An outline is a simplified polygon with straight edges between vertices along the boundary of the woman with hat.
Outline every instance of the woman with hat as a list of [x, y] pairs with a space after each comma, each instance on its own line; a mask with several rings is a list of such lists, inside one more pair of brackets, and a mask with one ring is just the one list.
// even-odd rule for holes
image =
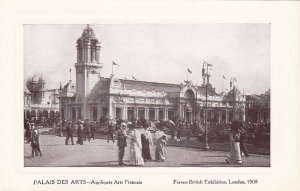
[[141, 134], [142, 150], [142, 156], [145, 162], [149, 161], [147, 160], [152, 160], [150, 149], [150, 145], [153, 145], [152, 137], [151, 133], [148, 129], [150, 125], [145, 121], [143, 122], [142, 123], [142, 127]]
[[129, 121], [128, 126], [129, 128], [128, 137], [130, 140], [130, 165], [138, 166], [142, 166], [144, 165], [144, 161], [142, 157], [142, 153], [141, 151], [142, 149], [141, 136], [138, 129], [137, 130], [137, 126], [133, 125]]
[[238, 121], [234, 121], [232, 124], [231, 129], [229, 134], [230, 142], [230, 152], [227, 159], [226, 160], [227, 163], [231, 163], [242, 164], [242, 161], [240, 149], [240, 131], [239, 133], [240, 124]]
[[79, 121], [79, 123], [77, 131], [77, 142], [75, 143], [82, 145], [83, 145], [83, 130], [82, 132], [83, 128], [83, 121]]
[[165, 148], [167, 140], [167, 137], [163, 130], [158, 130], [156, 133], [157, 140], [156, 141], [155, 158], [158, 161], [164, 161], [166, 158], [166, 153]]

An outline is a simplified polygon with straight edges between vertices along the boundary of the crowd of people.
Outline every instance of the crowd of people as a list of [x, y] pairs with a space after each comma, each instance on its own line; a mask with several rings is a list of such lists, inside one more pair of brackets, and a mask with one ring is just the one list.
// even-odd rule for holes
[[[111, 119], [106, 121], [104, 124], [106, 127], [107, 144], [111, 141], [114, 143], [117, 141], [119, 166], [127, 165], [142, 166], [146, 163], [145, 162], [153, 160], [160, 161], [164, 161], [166, 158], [166, 147], [168, 136], [173, 140], [181, 141], [183, 134], [188, 141], [192, 137], [197, 137], [198, 141], [203, 141], [205, 132], [202, 124], [195, 122], [186, 122], [180, 119], [175, 121], [169, 120], [163, 120], [155, 122], [155, 123], [144, 120], [137, 120], [127, 121]], [[268, 137], [270, 132], [269, 124], [265, 124], [263, 127], [255, 124], [234, 121], [234, 122], [228, 124], [209, 124], [210, 131], [208, 133], [210, 141], [213, 141], [212, 137], [226, 137], [226, 142], [228, 142], [228, 136], [229, 134], [230, 146], [230, 152], [226, 162], [242, 164], [241, 155], [249, 156], [246, 146], [245, 141], [259, 135], [258, 133], [266, 133]], [[79, 119], [78, 121], [66, 120], [62, 121], [56, 130], [58, 130], [60, 136], [65, 136], [65, 145], [72, 144], [70, 145], [75, 145], [74, 138], [74, 132], [77, 138], [76, 143], [78, 145], [83, 145], [85, 141], [95, 140], [95, 134], [99, 128], [99, 124], [94, 121], [89, 121], [89, 119]], [[34, 124], [27, 121], [25, 124], [25, 140], [32, 145], [32, 157], [39, 154], [42, 155], [39, 145], [39, 133]], [[125, 164], [123, 161], [126, 146], [129, 146], [129, 164]], [[152, 145], [155, 145], [154, 160], [150, 149]], [[222, 125], [221, 129], [218, 125]]]
[[[125, 151], [125, 147], [127, 147], [127, 141], [129, 141], [128, 146], [129, 144], [129, 165], [134, 166], [142, 166], [148, 161], [152, 160], [152, 158], [150, 146], [153, 145], [153, 140], [152, 133], [148, 130], [151, 128], [149, 123], [145, 120], [138, 121], [134, 120], [126, 123], [120, 120], [115, 123], [112, 119], [109, 123], [107, 142], [111, 137], [114, 141], [113, 131], [117, 130], [116, 136], [118, 149], [119, 159], [119, 165], [123, 166], [128, 165], [123, 162]], [[162, 129], [157, 128], [155, 135], [156, 140], [155, 145], [156, 145], [155, 154], [155, 161], [164, 161], [166, 158], [166, 153], [165, 149], [167, 138], [167, 136]]]

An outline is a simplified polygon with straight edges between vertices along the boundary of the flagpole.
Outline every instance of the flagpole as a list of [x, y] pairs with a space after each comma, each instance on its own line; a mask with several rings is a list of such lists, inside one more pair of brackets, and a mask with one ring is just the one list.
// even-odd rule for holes
[[71, 81], [71, 69], [69, 70], [70, 76], [70, 80], [68, 81]]
[[187, 70], [186, 73], [186, 78], [188, 82], [189, 80], [189, 70]]
[[223, 86], [224, 82], [224, 78], [222, 78], [222, 94], [224, 91]]
[[113, 69], [114, 64], [112, 62], [112, 76], [114, 74]]

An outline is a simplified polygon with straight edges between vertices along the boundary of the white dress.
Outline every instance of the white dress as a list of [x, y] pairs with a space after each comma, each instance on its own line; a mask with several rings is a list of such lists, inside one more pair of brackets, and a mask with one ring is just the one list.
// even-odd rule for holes
[[233, 163], [242, 164], [242, 161], [240, 149], [240, 144], [236, 139], [240, 138], [239, 137], [239, 134], [230, 133], [230, 152], [226, 161], [229, 163]]
[[137, 129], [133, 129], [129, 131], [129, 136], [128, 136], [130, 140], [130, 156], [129, 161], [130, 159], [130, 165], [138, 166], [142, 166], [144, 165], [144, 161], [142, 157], [142, 149], [141, 136], [138, 130]]

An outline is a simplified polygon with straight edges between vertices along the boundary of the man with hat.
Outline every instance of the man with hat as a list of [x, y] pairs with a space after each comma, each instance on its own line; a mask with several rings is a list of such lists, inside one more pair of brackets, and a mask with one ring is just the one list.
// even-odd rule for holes
[[107, 138], [107, 143], [109, 143], [109, 139], [111, 138], [114, 144], [114, 136], [115, 124], [113, 120], [114, 119], [110, 119], [108, 123], [108, 127]]
[[90, 127], [90, 136], [91, 134], [90, 139], [94, 138], [92, 139], [95, 140], [94, 136], [96, 129], [96, 122], [94, 121], [92, 121]]
[[119, 165], [122, 166], [126, 165], [123, 161], [124, 154], [125, 152], [125, 148], [127, 145], [126, 139], [127, 137], [126, 131], [125, 131], [127, 126], [125, 122], [121, 123], [121, 126], [117, 133], [117, 141], [118, 151], [119, 161]]
[[74, 145], [73, 138], [73, 130], [74, 130], [72, 121], [70, 120], [67, 125], [66, 128], [66, 136], [65, 145], [68, 145], [68, 141], [70, 137], [71, 138], [71, 142], [73, 146]]
[[35, 123], [31, 123], [31, 128], [32, 126], [31, 133], [31, 142], [32, 152], [32, 156], [31, 156], [33, 159], [35, 153], [37, 157], [38, 152], [37, 154], [38, 151], [40, 153], [40, 157], [42, 157], [42, 155], [39, 144], [39, 132], [36, 128], [34, 124]]

